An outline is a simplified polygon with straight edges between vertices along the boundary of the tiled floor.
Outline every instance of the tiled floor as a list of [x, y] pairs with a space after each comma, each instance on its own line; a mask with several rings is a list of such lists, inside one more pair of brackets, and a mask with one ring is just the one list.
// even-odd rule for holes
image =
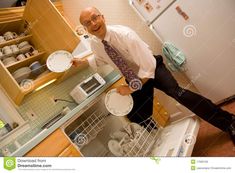
[[[224, 156], [228, 157], [231, 156], [235, 156], [235, 147], [232, 142], [228, 134], [223, 132], [220, 130], [209, 124], [205, 121], [204, 122], [202, 119], [196, 144], [193, 151], [192, 156], [199, 156], [203, 157], [210, 156], [215, 156], [219, 157], [220, 156]], [[235, 114], [235, 102], [234, 102], [222, 107], [225, 110], [234, 114]]]

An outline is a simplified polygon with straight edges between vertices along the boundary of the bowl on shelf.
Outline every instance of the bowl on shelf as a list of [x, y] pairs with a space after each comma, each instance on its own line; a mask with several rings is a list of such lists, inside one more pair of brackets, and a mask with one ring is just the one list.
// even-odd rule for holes
[[28, 41], [24, 41], [18, 44], [18, 48], [20, 49], [28, 45], [30, 45]]
[[18, 61], [13, 57], [9, 57], [2, 60], [2, 61], [5, 66], [12, 64]]
[[29, 77], [31, 73], [31, 69], [28, 67], [21, 67], [21, 68], [15, 71], [12, 75], [19, 84], [22, 80], [29, 78], [27, 77]]
[[24, 54], [30, 52], [31, 49], [33, 48], [32, 45], [27, 45], [21, 48], [19, 48], [20, 53]]
[[43, 69], [41, 63], [40, 65], [39, 61], [36, 61], [32, 63], [29, 67], [32, 71], [32, 74], [38, 76], [36, 75], [41, 75], [39, 74], [43, 73]]

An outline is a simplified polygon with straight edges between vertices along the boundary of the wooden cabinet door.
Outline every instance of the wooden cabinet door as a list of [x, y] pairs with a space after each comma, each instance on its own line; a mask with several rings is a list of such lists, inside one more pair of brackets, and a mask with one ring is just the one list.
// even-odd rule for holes
[[73, 146], [72, 147], [70, 142], [64, 134], [61, 129], [58, 129], [50, 135], [35, 147], [24, 156], [38, 157], [43, 156], [43, 157], [47, 157], [54, 156], [52, 157], [59, 156], [80, 156], [80, 154]]

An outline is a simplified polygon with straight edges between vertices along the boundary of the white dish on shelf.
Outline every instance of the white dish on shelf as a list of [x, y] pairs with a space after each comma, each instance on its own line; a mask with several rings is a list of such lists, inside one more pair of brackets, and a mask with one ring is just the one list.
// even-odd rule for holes
[[12, 64], [18, 61], [13, 57], [9, 57], [2, 60], [2, 61], [5, 66]]
[[28, 77], [30, 76], [31, 70], [29, 67], [23, 67], [15, 71], [12, 75], [19, 84], [22, 80], [29, 78]]
[[47, 61], [46, 63], [49, 70], [53, 72], [63, 72], [70, 68], [72, 65], [72, 61], [73, 57], [71, 53], [67, 51], [63, 50], [59, 50], [57, 51], [56, 51], [49, 55], [48, 59], [47, 57]]
[[109, 112], [114, 115], [117, 116], [124, 116], [128, 114], [132, 110], [133, 106], [133, 99], [131, 95], [129, 95], [123, 96], [118, 93], [117, 93], [116, 89], [112, 89], [106, 94], [105, 99], [105, 105]]

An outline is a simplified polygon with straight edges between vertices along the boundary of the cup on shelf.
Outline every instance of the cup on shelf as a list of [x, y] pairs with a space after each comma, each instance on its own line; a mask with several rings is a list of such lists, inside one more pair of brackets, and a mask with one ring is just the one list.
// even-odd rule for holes
[[18, 49], [17, 45], [11, 45], [10, 47], [12, 51], [13, 54], [17, 55], [19, 52], [19, 47]]
[[11, 46], [6, 46], [2, 48], [2, 51], [4, 54], [9, 56], [13, 53], [11, 48], [9, 47]]
[[27, 45], [21, 48], [20, 49], [20, 53], [24, 53], [23, 54], [30, 52], [30, 51], [32, 47], [31, 45]]
[[32, 74], [38, 76], [36, 75], [40, 75], [43, 71], [42, 65], [38, 62], [40, 61], [36, 61], [32, 63], [29, 67], [32, 71]]
[[34, 49], [33, 49], [31, 53], [33, 54], [31, 55], [36, 55], [40, 52], [38, 50]]
[[32, 56], [32, 53], [28, 52], [24, 54], [26, 55], [25, 56], [28, 58]]
[[19, 61], [22, 60], [26, 58], [24, 54], [20, 54], [15, 58]]
[[7, 40], [13, 40], [11, 39], [17, 38], [18, 35], [14, 32], [11, 32], [9, 31], [5, 33], [4, 34], [4, 35], [5, 40], [9, 41]]
[[28, 41], [24, 41], [18, 44], [18, 48], [20, 49], [26, 46], [26, 45], [30, 45]]
[[0, 36], [0, 43], [2, 43], [6, 41], [3, 36]]

